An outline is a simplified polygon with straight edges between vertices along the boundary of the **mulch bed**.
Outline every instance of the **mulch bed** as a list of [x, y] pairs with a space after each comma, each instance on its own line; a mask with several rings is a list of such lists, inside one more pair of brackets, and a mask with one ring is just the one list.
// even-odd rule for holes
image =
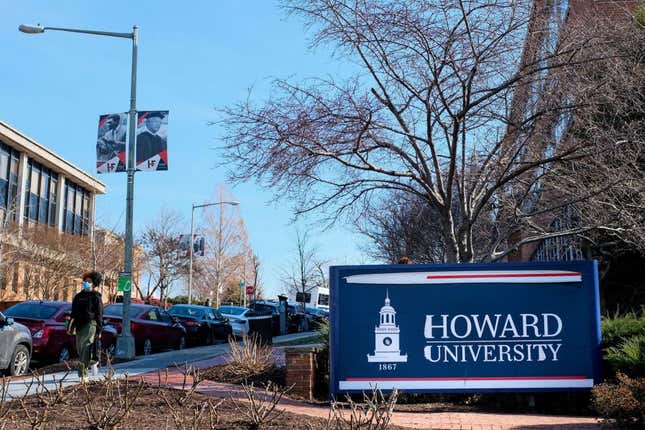
[[206, 368], [200, 372], [203, 378], [209, 380], [226, 383], [237, 384], [249, 384], [253, 383], [254, 386], [265, 386], [269, 382], [284, 387], [286, 383], [286, 368], [274, 366], [265, 372], [258, 374], [247, 376], [241, 376], [233, 372], [234, 367], [227, 364]]
[[[136, 400], [128, 417], [119, 428], [137, 430], [152, 429], [156, 430], [175, 429], [176, 427], [168, 407], [160, 393], [164, 394], [172, 404], [178, 404], [183, 393], [178, 390], [145, 386], [142, 393]], [[54, 407], [45, 425], [44, 429], [71, 430], [81, 429], [86, 430], [91, 428], [84, 409], [84, 404], [87, 400], [86, 395], [77, 390], [65, 403]], [[327, 428], [325, 419], [298, 415], [283, 411], [275, 421], [262, 426], [263, 429], [300, 429], [323, 430]], [[219, 421], [212, 429], [244, 430], [253, 428], [236, 407], [232, 400], [227, 399], [217, 409]], [[17, 401], [8, 403], [11, 409], [10, 416], [4, 418], [0, 425], [6, 425], [5, 430], [22, 430], [31, 428], [25, 412]], [[184, 418], [191, 419], [196, 408], [208, 400], [219, 401], [206, 396], [196, 393], [184, 407], [174, 409]], [[88, 386], [93, 404], [98, 408], [107, 406], [109, 402], [102, 387], [96, 383]], [[25, 400], [25, 405], [32, 414], [37, 411], [43, 411], [43, 406], [36, 397], [32, 396]], [[207, 415], [205, 413], [197, 429], [211, 429]], [[130, 389], [134, 389], [137, 383], [132, 383]]]

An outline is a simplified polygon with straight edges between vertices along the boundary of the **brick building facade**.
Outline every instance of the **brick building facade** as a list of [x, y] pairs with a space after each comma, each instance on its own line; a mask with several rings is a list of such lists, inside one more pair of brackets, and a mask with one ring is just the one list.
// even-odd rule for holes
[[[40, 297], [30, 287], [32, 274], [38, 270], [21, 261], [9, 258], [22, 248], [24, 254], [38, 251], [38, 246], [28, 242], [32, 232], [38, 230], [41, 237], [60, 242], [63, 238], [71, 243], [90, 241], [94, 236], [95, 203], [96, 195], [105, 193], [105, 185], [91, 175], [75, 166], [52, 151], [4, 122], [0, 121], [0, 232], [2, 244], [0, 254], [0, 309], [18, 301]], [[51, 299], [69, 300], [77, 290], [79, 279], [69, 278], [64, 287], [52, 293]], [[55, 251], [43, 249], [43, 253], [60, 252], [60, 248]]]

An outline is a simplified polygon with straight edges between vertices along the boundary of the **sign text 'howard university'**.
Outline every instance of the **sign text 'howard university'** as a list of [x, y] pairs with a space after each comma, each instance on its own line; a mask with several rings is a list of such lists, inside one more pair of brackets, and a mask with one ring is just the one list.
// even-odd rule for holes
[[489, 391], [499, 390], [520, 391], [590, 389], [599, 379], [600, 364], [599, 357], [600, 339], [597, 267], [595, 262], [369, 266], [337, 266], [331, 268], [332, 305], [331, 324], [331, 389], [333, 393], [363, 391], [377, 387], [384, 390], [396, 388], [406, 392]]

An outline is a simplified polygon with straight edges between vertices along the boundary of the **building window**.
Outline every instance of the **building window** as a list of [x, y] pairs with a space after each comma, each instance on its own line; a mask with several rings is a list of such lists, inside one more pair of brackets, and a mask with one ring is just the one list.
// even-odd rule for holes
[[89, 205], [90, 199], [90, 193], [83, 188], [69, 181], [66, 181], [65, 188], [64, 211], [63, 209], [64, 216], [63, 231], [73, 234], [82, 235], [89, 235], [89, 227], [90, 211]]
[[30, 280], [34, 278], [32, 271], [32, 269], [25, 267], [24, 271], [23, 272], [23, 293], [24, 297], [28, 299], [29, 297], [29, 286]]
[[16, 293], [18, 292], [19, 276], [18, 269], [19, 268], [15, 266], [13, 267], [12, 280], [12, 290]]
[[[57, 185], [58, 178], [58, 174], [30, 159], [27, 165], [26, 178], [25, 209], [24, 218], [33, 222], [38, 222], [42, 224], [56, 226], [55, 201], [56, 194], [55, 189]], [[54, 209], [52, 212], [52, 188], [53, 190], [53, 205]]]
[[323, 294], [319, 293], [318, 298], [318, 305], [325, 306], [329, 306], [329, 295], [327, 294]]
[[[580, 238], [574, 235], [566, 235], [546, 239], [542, 241], [534, 253], [531, 261], [571, 261], [584, 259], [581, 247], [581, 242]], [[551, 223], [551, 231], [556, 232], [571, 230], [575, 228], [580, 223], [574, 206], [568, 205], [563, 210], [560, 216]]]
[[0, 207], [11, 212], [10, 216], [12, 220], [16, 220], [17, 206], [16, 198], [17, 194], [18, 174], [20, 153], [4, 144], [0, 143]]

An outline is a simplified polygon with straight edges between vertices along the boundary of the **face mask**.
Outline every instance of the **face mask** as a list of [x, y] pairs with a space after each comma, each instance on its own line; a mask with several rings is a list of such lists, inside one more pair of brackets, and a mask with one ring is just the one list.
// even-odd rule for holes
[[89, 291], [91, 288], [91, 284], [88, 282], [83, 282], [82, 287], [83, 291]]

